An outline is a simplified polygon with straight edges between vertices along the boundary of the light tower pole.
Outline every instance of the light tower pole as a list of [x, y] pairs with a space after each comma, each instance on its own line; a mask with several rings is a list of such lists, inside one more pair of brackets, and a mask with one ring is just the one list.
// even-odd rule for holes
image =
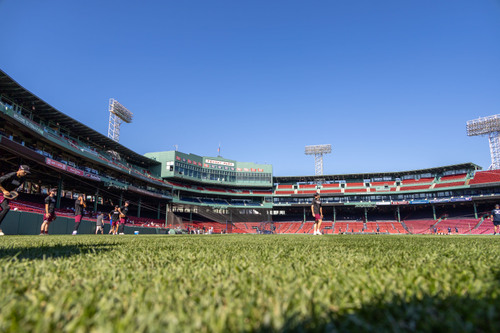
[[315, 161], [315, 174], [316, 176], [321, 175], [323, 175], [323, 155], [329, 153], [331, 153], [332, 149], [331, 148], [331, 144], [325, 144], [323, 145], [319, 145], [305, 146], [305, 154], [308, 155], [314, 155]]
[[473, 120], [467, 121], [467, 135], [469, 136], [488, 135], [489, 140], [490, 152], [492, 163], [488, 169], [493, 170], [500, 169], [500, 114], [491, 116], [478, 118]]
[[132, 113], [115, 99], [111, 98], [109, 101], [109, 114], [110, 112], [109, 120], [108, 133], [108, 137], [117, 142], [119, 142], [120, 131], [120, 127], [122, 122], [131, 123], [132, 121], [133, 113]]

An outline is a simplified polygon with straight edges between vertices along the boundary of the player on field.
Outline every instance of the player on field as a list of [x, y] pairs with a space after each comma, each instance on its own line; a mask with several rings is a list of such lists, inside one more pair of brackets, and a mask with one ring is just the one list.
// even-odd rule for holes
[[118, 205], [116, 205], [114, 209], [109, 213], [109, 217], [111, 222], [111, 229], [110, 233], [111, 233], [114, 235], [116, 235], [118, 231], [118, 223], [120, 214]]
[[103, 220], [104, 214], [102, 212], [98, 212], [96, 224], [96, 234], [100, 233], [99, 232], [99, 230], [102, 235], [103, 233]]
[[494, 235], [496, 235], [500, 230], [500, 205], [496, 203], [495, 208], [495, 209], [491, 211], [491, 216], [493, 220], [494, 230]]
[[74, 230], [72, 234], [76, 235], [78, 231], [78, 229], [82, 220], [84, 212], [84, 208], [86, 207], [86, 204], [84, 200], [83, 195], [80, 194], [76, 200], [75, 203], [75, 223]]
[[[0, 177], [0, 190], [3, 194], [3, 199], [0, 205], [0, 226], [10, 209], [9, 203], [17, 197], [17, 191], [21, 188], [25, 181], [25, 176], [30, 173], [30, 168], [26, 165], [21, 165], [18, 170], [10, 173], [5, 174], [4, 176]], [[4, 235], [0, 227], [0, 236]]]
[[314, 218], [315, 218], [314, 229], [314, 235], [322, 235], [320, 229], [323, 217], [323, 213], [321, 204], [320, 195], [319, 193], [316, 193], [313, 200], [311, 207], [311, 211]]
[[124, 226], [127, 220], [127, 216], [128, 212], [129, 201], [125, 201], [125, 204], [121, 207], [119, 209], [120, 214], [119, 227], [119, 234], [124, 234]]
[[45, 202], [45, 212], [43, 222], [41, 226], [40, 236], [41, 235], [48, 235], [48, 229], [51, 222], [55, 220], [56, 216], [55, 211], [56, 199], [54, 198], [56, 193], [56, 189], [51, 189], [48, 196], [46, 197]]

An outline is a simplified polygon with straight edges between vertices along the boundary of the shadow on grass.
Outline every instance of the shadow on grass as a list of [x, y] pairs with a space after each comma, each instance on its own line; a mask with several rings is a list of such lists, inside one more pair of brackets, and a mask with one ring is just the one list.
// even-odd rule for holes
[[109, 251], [118, 244], [113, 243], [105, 243], [101, 244], [89, 245], [84, 244], [60, 245], [33, 246], [29, 247], [25, 246], [21, 247], [3, 248], [5, 249], [0, 248], [0, 259], [7, 258], [13, 258], [20, 260], [24, 259], [31, 260], [55, 258], [65, 258], [77, 255], [99, 253]]
[[436, 296], [428, 295], [404, 297], [395, 295], [390, 301], [379, 300], [365, 305], [359, 309], [355, 309], [341, 313], [328, 309], [311, 308], [312, 315], [307, 317], [291, 316], [280, 329], [276, 330], [270, 326], [263, 326], [257, 329], [256, 332], [394, 332], [500, 332], [500, 269], [495, 269], [496, 285], [487, 289], [479, 296], [468, 295]]
[[489, 296], [481, 298], [476, 298], [455, 296], [443, 298], [428, 296], [422, 298], [406, 300], [396, 297], [388, 302], [377, 302], [366, 305], [359, 309], [344, 314], [328, 311], [297, 321], [297, 317], [288, 319], [283, 327], [277, 330], [269, 326], [259, 327], [255, 332], [500, 332], [500, 301], [498, 297]]

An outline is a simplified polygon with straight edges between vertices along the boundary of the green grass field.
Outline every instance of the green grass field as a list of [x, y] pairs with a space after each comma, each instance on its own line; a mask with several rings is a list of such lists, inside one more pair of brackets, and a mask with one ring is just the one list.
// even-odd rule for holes
[[12, 236], [0, 237], [0, 332], [107, 332], [116, 331], [139, 332], [332, 331], [406, 331], [489, 332], [500, 331], [500, 237], [486, 236], [322, 236], [298, 235], [99, 236]]

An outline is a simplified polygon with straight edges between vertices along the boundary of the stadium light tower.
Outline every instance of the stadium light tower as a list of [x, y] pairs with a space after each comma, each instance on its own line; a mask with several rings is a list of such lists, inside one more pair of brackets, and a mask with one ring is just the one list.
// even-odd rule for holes
[[331, 144], [325, 144], [323, 145], [319, 145], [305, 146], [305, 154], [308, 155], [314, 155], [315, 159], [315, 174], [316, 176], [321, 175], [323, 175], [323, 155], [329, 153], [331, 153], [332, 149], [331, 148]]
[[108, 133], [108, 137], [117, 142], [119, 142], [120, 131], [120, 127], [122, 122], [131, 123], [132, 121], [133, 113], [131, 112], [121, 104], [112, 97], [109, 101], [109, 114], [110, 112], [109, 120]]
[[500, 169], [500, 114], [491, 116], [478, 118], [473, 120], [467, 121], [467, 135], [469, 136], [488, 135], [489, 141], [490, 150], [491, 158], [492, 162], [488, 170], [493, 170]]

